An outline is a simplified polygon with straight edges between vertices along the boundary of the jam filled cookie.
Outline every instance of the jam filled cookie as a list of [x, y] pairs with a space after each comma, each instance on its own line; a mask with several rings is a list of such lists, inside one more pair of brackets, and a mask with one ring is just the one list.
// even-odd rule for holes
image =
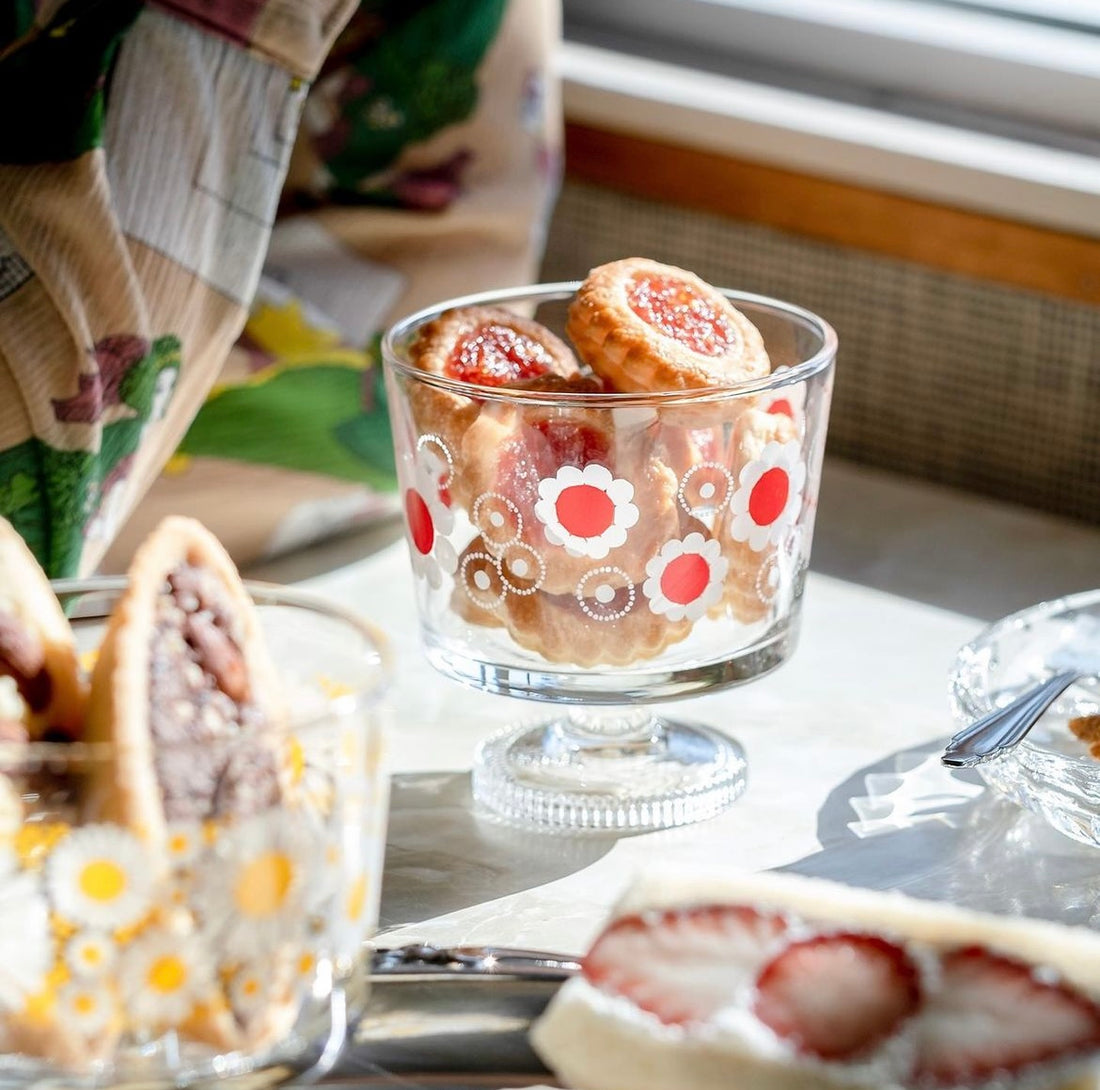
[[194, 520], [172, 517], [163, 521], [138, 550], [129, 571], [129, 587], [114, 609], [93, 673], [86, 730], [89, 741], [111, 741], [110, 757], [89, 792], [89, 808], [97, 820], [109, 820], [135, 830], [155, 849], [164, 843], [168, 822], [244, 818], [278, 804], [283, 794], [279, 735], [285, 719], [278, 679], [265, 647], [255, 610], [228, 555], [214, 537]]
[[[409, 350], [410, 361], [421, 371], [481, 387], [496, 387], [525, 383], [555, 375], [567, 378], [579, 374], [578, 362], [569, 347], [538, 322], [502, 308], [472, 306], [449, 310], [423, 326]], [[452, 451], [456, 449], [460, 437], [479, 412], [479, 401], [421, 384], [413, 384], [409, 391], [419, 433], [439, 435]]]
[[685, 390], [728, 386], [767, 375], [771, 366], [759, 331], [725, 297], [690, 271], [640, 258], [629, 258], [601, 266], [591, 271], [570, 306], [567, 331], [581, 359], [616, 390], [626, 392]]
[[651, 611], [638, 588], [633, 585], [621, 586], [601, 581], [601, 573], [594, 573], [583, 585], [579, 593], [559, 595], [540, 593], [524, 596], [511, 594], [505, 598], [502, 611], [504, 624], [517, 644], [536, 653], [548, 662], [570, 664], [586, 668], [601, 666], [626, 666], [655, 657], [673, 644], [687, 638], [693, 623], [683, 618], [674, 621]]
[[46, 736], [77, 737], [81, 729], [88, 694], [78, 664], [71, 628], [46, 577], [20, 535], [9, 523], [0, 517], [0, 725], [5, 725], [8, 740], [14, 740], [17, 726], [30, 741]]
[[537, 321], [525, 318], [503, 308], [471, 306], [447, 311], [421, 328], [409, 354], [413, 362], [420, 370], [479, 386], [495, 387], [538, 378], [552, 373], [564, 376], [576, 374], [578, 366], [572, 352], [563, 342]]

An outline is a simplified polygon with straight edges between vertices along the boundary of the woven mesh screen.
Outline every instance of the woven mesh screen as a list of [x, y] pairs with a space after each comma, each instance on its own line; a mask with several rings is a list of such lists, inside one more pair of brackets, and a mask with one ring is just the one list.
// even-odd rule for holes
[[564, 187], [549, 235], [543, 273], [545, 280], [579, 279], [594, 265], [635, 254], [689, 268], [714, 284], [785, 298], [817, 312], [837, 328], [840, 346], [828, 445], [832, 454], [1096, 523], [1100, 516], [1100, 309], [787, 234], [770, 228], [627, 196], [598, 187], [571, 182]]

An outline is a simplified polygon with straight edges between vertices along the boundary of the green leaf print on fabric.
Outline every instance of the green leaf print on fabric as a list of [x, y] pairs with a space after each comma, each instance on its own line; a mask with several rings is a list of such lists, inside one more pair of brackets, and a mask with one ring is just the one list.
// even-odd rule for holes
[[7, 37], [0, 45], [0, 100], [5, 105], [0, 114], [0, 162], [24, 164], [74, 159], [102, 142], [105, 85], [118, 45], [143, 6], [140, 0], [68, 0], [60, 5], [45, 25], [28, 24], [26, 3], [21, 3], [4, 21], [2, 29]]
[[320, 363], [272, 369], [256, 381], [227, 388], [211, 397], [199, 412], [178, 450], [181, 454], [215, 457], [314, 473], [365, 484], [380, 491], [397, 487], [385, 400], [378, 400], [376, 368], [362, 369], [341, 364]]
[[342, 69], [323, 78], [314, 91], [334, 105], [337, 115], [329, 130], [313, 133], [314, 145], [330, 171], [335, 195], [350, 199], [367, 193], [378, 181], [372, 177], [393, 164], [404, 148], [470, 116], [478, 102], [476, 71], [498, 31], [505, 8], [505, 0], [437, 0], [423, 4], [403, 21], [386, 26], [375, 44]]
[[381, 367], [373, 367], [364, 378], [371, 384], [366, 388], [370, 395], [369, 406], [352, 418], [337, 426], [335, 433], [338, 440], [354, 455], [365, 463], [385, 470], [385, 488], [394, 490], [397, 486], [391, 428], [387, 405], [383, 373]]
[[[92, 351], [92, 356], [106, 357], [105, 345], [124, 339], [127, 343], [147, 344], [147, 352], [129, 363], [117, 377], [117, 401], [111, 397], [100, 400], [100, 412], [90, 418], [84, 413], [74, 417], [80, 423], [96, 423], [102, 410], [102, 401], [124, 406], [129, 410], [102, 428], [98, 450], [61, 450], [35, 437], [0, 452], [0, 511], [24, 538], [50, 577], [72, 576], [78, 572], [85, 539], [95, 519], [107, 520], [114, 489], [122, 487], [145, 430], [152, 422], [162, 417], [174, 390], [180, 366], [180, 341], [175, 336], [164, 336], [149, 344], [133, 337], [103, 338]], [[55, 401], [55, 413], [63, 423], [78, 398]], [[80, 408], [89, 408], [94, 399], [86, 398]], [[110, 536], [113, 526], [105, 525], [101, 533]]]

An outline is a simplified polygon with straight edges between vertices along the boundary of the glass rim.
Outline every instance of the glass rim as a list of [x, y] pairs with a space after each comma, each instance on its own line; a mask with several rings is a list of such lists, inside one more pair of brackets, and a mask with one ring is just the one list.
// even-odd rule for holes
[[977, 656], [990, 649], [1007, 633], [1032, 623], [1091, 606], [1100, 605], [1100, 588], [1095, 588], [1031, 604], [987, 624], [971, 639], [958, 648], [948, 676], [950, 691], [965, 712], [975, 718], [994, 708], [986, 690], [977, 690], [966, 682], [970, 665]]
[[527, 404], [634, 407], [657, 404], [686, 404], [721, 401], [774, 390], [802, 381], [829, 368], [835, 359], [839, 340], [832, 326], [813, 311], [773, 297], [728, 288], [715, 288], [732, 303], [749, 303], [803, 322], [817, 331], [822, 341], [821, 347], [808, 359], [760, 377], [726, 385], [683, 390], [583, 393], [568, 391], [535, 391], [483, 386], [421, 370], [402, 358], [397, 344], [414, 329], [452, 309], [537, 299], [546, 302], [568, 299], [580, 288], [583, 281], [564, 281], [490, 290], [450, 299], [419, 309], [392, 323], [382, 336], [381, 349], [384, 363], [399, 374], [440, 390], [485, 401], [519, 402]]
[[[376, 704], [394, 681], [394, 655], [389, 639], [379, 627], [356, 613], [313, 592], [262, 581], [244, 579], [242, 583], [256, 606], [275, 605], [302, 609], [348, 626], [365, 642], [361, 659], [370, 676], [358, 687], [347, 685], [349, 692], [325, 696], [326, 711], [297, 717], [289, 713], [285, 723], [270, 733], [269, 737], [285, 737], [292, 734], [322, 729], [332, 718], [343, 718]], [[0, 773], [40, 762], [60, 766], [106, 760], [116, 751], [114, 742], [89, 742], [78, 738], [68, 741], [0, 742]], [[49, 584], [61, 601], [66, 596], [121, 593], [129, 584], [125, 575], [56, 578]], [[185, 751], [195, 746], [207, 746], [209, 740], [180, 743], [170, 748]], [[86, 619], [107, 621], [108, 612]]]

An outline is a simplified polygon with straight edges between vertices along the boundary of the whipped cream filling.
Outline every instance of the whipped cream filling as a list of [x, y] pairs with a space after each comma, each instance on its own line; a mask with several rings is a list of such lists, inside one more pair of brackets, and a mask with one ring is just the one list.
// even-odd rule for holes
[[[889, 939], [905, 950], [918, 968], [924, 999], [920, 1008], [865, 1054], [846, 1060], [825, 1060], [799, 1049], [795, 1042], [776, 1033], [753, 1013], [756, 973], [770, 951], [762, 950], [759, 963], [729, 965], [730, 1002], [700, 1023], [670, 1025], [624, 996], [606, 991], [579, 975], [563, 986], [543, 1024], [536, 1024], [533, 1043], [545, 1062], [572, 1085], [584, 1088], [610, 1086], [622, 1073], [614, 1058], [620, 1048], [643, 1055], [648, 1072], [676, 1070], [678, 1090], [715, 1086], [716, 1072], [741, 1070], [748, 1057], [764, 1074], [759, 1087], [797, 1085], [877, 1090], [912, 1088], [914, 1066], [923, 1036], [944, 1037], [945, 1031], [964, 1040], [980, 1038], [986, 1030], [984, 1013], [937, 1008], [935, 997], [941, 985], [940, 946], [890, 935]], [[1089, 1058], [1071, 1054], [1027, 1065], [1011, 1074], [1002, 1070], [967, 1086], [967, 1090], [1031, 1090], [1064, 1085], [1088, 1065]], [[789, 929], [781, 942], [829, 932], [798, 918], [788, 917]], [[1062, 979], [1059, 973], [1043, 966], [1030, 970], [1036, 982], [1055, 984]], [[635, 1084], [628, 1080], [615, 1090], [632, 1090]], [[648, 1088], [660, 1082], [643, 1080], [636, 1085]]]

